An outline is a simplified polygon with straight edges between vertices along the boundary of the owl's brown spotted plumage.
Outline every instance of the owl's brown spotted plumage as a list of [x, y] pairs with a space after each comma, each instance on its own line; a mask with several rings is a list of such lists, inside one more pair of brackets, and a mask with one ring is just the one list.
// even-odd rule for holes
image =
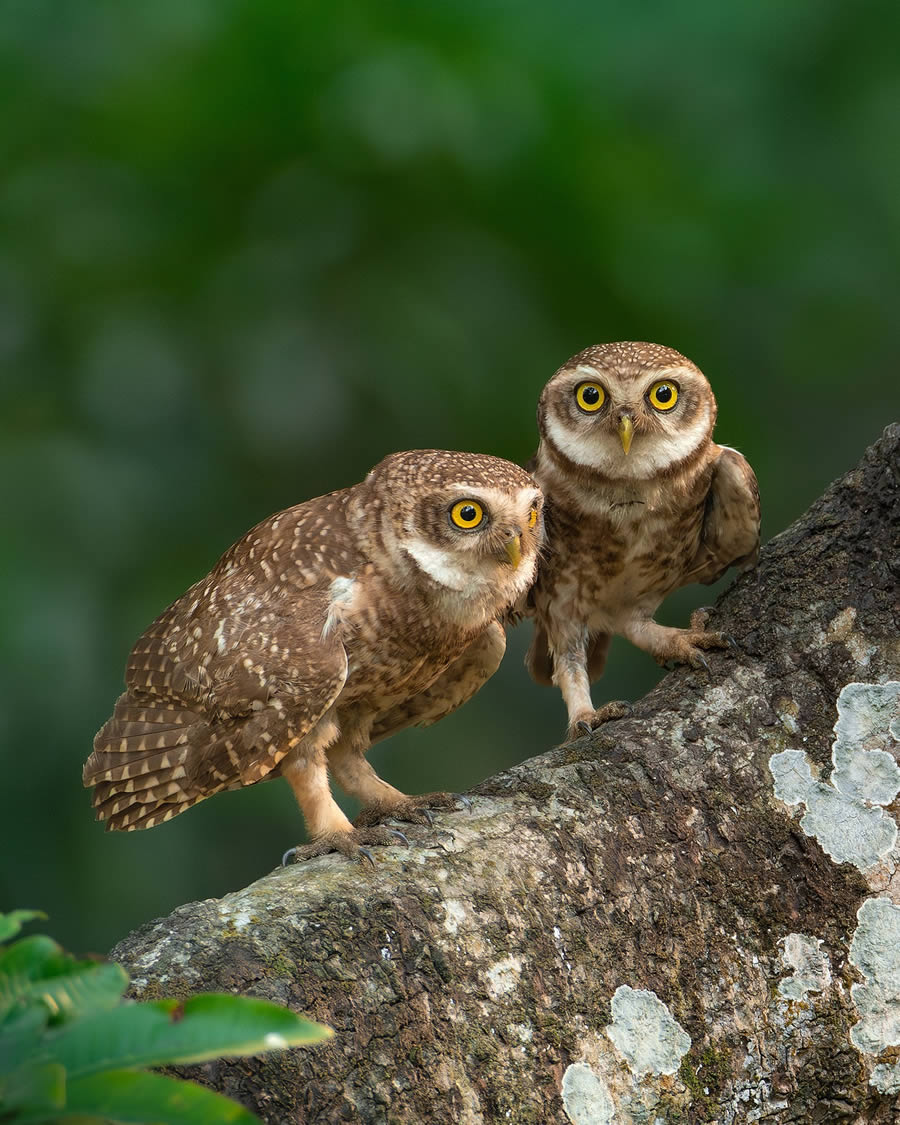
[[[99, 818], [115, 829], [134, 830], [160, 824], [209, 796], [281, 775], [292, 785], [313, 843], [298, 852], [305, 857], [333, 849], [356, 856], [362, 843], [389, 843], [392, 834], [376, 822], [387, 816], [416, 819], [420, 809], [452, 803], [447, 793], [409, 798], [379, 778], [364, 757], [370, 745], [407, 726], [432, 724], [468, 699], [496, 670], [506, 646], [500, 620], [533, 581], [542, 524], [540, 492], [527, 472], [501, 459], [467, 453], [425, 450], [390, 455], [355, 486], [294, 506], [260, 523], [224, 554], [212, 571], [167, 609], [138, 640], [127, 663], [126, 689], [97, 737], [83, 773]], [[355, 829], [331, 796], [328, 773], [364, 806]]]
[[693, 582], [713, 583], [730, 567], [747, 568], [755, 563], [759, 546], [759, 498], [755, 475], [742, 454], [711, 440], [718, 407], [709, 384], [697, 366], [673, 349], [649, 343], [623, 342], [590, 347], [569, 359], [546, 384], [538, 405], [539, 447], [532, 464], [533, 475], [545, 494], [546, 545], [532, 597], [536, 627], [527, 665], [536, 681], [559, 686], [568, 710], [568, 735], [623, 713], [620, 704], [594, 710], [589, 685], [601, 675], [612, 635], [624, 636], [661, 662], [706, 663], [702, 650], [727, 646], [728, 637], [705, 630], [699, 613], [686, 631], [655, 623], [653, 614], [669, 592]]

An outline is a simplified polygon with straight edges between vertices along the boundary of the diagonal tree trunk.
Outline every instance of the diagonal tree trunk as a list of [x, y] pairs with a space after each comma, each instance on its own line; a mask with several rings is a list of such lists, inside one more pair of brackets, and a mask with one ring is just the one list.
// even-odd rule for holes
[[221, 899], [190, 904], [128, 936], [111, 954], [132, 972], [137, 997], [228, 989], [273, 998], [336, 1028], [328, 1046], [192, 1068], [186, 1072], [237, 1098], [268, 1122], [471, 1123], [752, 1122], [898, 1122], [900, 1116], [900, 857], [897, 836], [900, 736], [900, 426], [894, 426], [803, 517], [764, 549], [758, 570], [742, 577], [720, 600], [711, 624], [736, 636], [738, 656], [715, 656], [711, 677], [684, 669], [669, 676], [637, 705], [633, 717], [525, 762], [477, 787], [472, 810], [441, 818], [455, 839], [442, 848], [386, 849], [368, 876], [337, 856], [278, 872]]

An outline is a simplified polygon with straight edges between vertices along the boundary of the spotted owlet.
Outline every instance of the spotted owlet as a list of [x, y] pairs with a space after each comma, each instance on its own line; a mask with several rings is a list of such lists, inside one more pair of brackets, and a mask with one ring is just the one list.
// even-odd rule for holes
[[[503, 459], [467, 453], [425, 450], [389, 455], [355, 486], [289, 508], [260, 523], [224, 554], [211, 572], [168, 608], [137, 641], [128, 660], [125, 691], [97, 736], [82, 778], [91, 787], [97, 816], [114, 829], [131, 830], [156, 826], [213, 794], [281, 775], [290, 783], [303, 813], [311, 843], [296, 850], [298, 859], [335, 850], [349, 856], [371, 855], [362, 845], [394, 842], [398, 834], [378, 823], [385, 817], [420, 820], [428, 808], [452, 806], [453, 795], [440, 793], [409, 797], [379, 778], [365, 758], [369, 746], [406, 727], [434, 723], [469, 699], [498, 667], [506, 645], [499, 620], [532, 583], [542, 529], [540, 492], [527, 472]], [[330, 795], [329, 774], [364, 806], [354, 827]]]
[[711, 440], [718, 407], [708, 381], [693, 363], [673, 349], [649, 343], [621, 342], [590, 347], [569, 359], [546, 384], [537, 406], [540, 443], [531, 468], [544, 493], [547, 542], [532, 597], [536, 632], [526, 661], [536, 681], [559, 686], [568, 711], [568, 737], [623, 713], [620, 703], [594, 710], [589, 685], [602, 674], [612, 635], [621, 635], [662, 662], [707, 665], [702, 650], [726, 647], [731, 638], [705, 630], [702, 610], [693, 616], [688, 630], [657, 625], [652, 616], [668, 593], [691, 582], [714, 583], [731, 566], [746, 568], [755, 564], [759, 545], [759, 499], [755, 474], [741, 453]]

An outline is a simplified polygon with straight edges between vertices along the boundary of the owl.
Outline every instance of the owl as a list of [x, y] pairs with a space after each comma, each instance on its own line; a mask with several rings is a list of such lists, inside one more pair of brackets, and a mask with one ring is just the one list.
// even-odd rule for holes
[[[300, 860], [334, 850], [351, 858], [372, 857], [366, 845], [395, 842], [404, 835], [381, 824], [386, 817], [430, 823], [428, 809], [453, 806], [453, 794], [406, 795], [380, 778], [365, 758], [370, 746], [409, 726], [432, 724], [468, 700], [497, 669], [506, 646], [501, 620], [533, 583], [542, 531], [542, 495], [527, 471], [498, 458], [468, 453], [427, 450], [394, 454], [381, 461], [360, 484], [288, 508], [257, 525], [226, 552], [210, 572], [160, 615], [137, 642], [127, 662], [126, 689], [99, 734], [82, 773], [98, 816], [111, 829], [134, 830], [159, 825], [215, 793], [282, 776], [294, 790], [311, 843], [288, 852]], [[349, 821], [331, 795], [329, 774], [363, 805], [355, 824]]]
[[622, 635], [662, 663], [675, 662], [708, 667], [703, 651], [734, 644], [725, 634], [705, 630], [705, 611], [695, 612], [689, 629], [666, 628], [652, 620], [655, 612], [668, 593], [691, 582], [713, 583], [730, 567], [747, 568], [755, 564], [759, 547], [759, 498], [755, 474], [741, 453], [711, 440], [718, 407], [708, 381], [695, 364], [671, 348], [648, 343], [624, 342], [592, 346], [570, 358], [545, 385], [538, 405], [539, 447], [530, 467], [545, 496], [546, 548], [532, 596], [535, 631], [526, 662], [535, 681], [559, 686], [568, 712], [568, 738], [626, 713], [618, 702], [594, 710], [589, 685], [602, 675], [612, 635]]

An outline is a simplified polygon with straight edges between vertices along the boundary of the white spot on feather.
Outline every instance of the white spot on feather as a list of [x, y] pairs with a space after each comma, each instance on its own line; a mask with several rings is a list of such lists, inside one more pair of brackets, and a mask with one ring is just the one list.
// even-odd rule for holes
[[339, 576], [332, 581], [329, 588], [330, 599], [328, 611], [322, 632], [323, 640], [327, 637], [337, 625], [342, 622], [354, 599], [356, 591], [356, 581], [353, 577]]

